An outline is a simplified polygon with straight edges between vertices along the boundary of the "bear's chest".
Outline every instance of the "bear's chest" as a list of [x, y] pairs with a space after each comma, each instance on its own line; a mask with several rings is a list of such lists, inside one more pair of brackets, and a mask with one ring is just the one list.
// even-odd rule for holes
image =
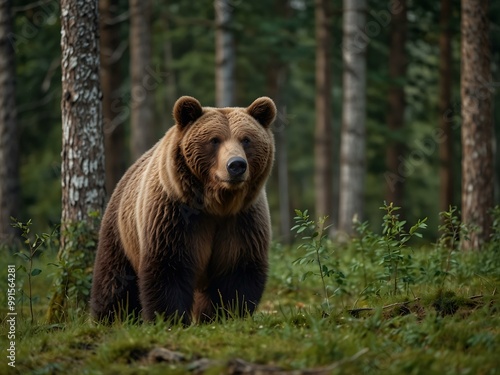
[[209, 283], [211, 279], [215, 278], [223, 272], [233, 269], [241, 260], [245, 253], [244, 250], [243, 240], [237, 233], [234, 220], [227, 219], [221, 220], [208, 219], [201, 222], [198, 229], [192, 237], [192, 249], [196, 272], [195, 288], [202, 291]]

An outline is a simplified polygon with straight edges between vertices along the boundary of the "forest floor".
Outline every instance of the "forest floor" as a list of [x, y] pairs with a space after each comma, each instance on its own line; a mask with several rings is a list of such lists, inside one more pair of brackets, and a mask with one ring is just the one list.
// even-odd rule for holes
[[[242, 319], [224, 319], [220, 322], [186, 327], [159, 322], [152, 324], [116, 323], [110, 326], [94, 323], [86, 311], [75, 309], [65, 323], [56, 324], [44, 323], [53, 280], [49, 275], [56, 252], [48, 251], [34, 261], [42, 273], [32, 278], [32, 289], [34, 320], [32, 324], [27, 297], [16, 301], [15, 352], [15, 367], [9, 366], [9, 314], [6, 293], [0, 295], [0, 344], [2, 351], [0, 359], [0, 374], [270, 374], [500, 374], [500, 250], [489, 249], [482, 252], [465, 254], [428, 245], [422, 247], [402, 248], [399, 269], [387, 263], [388, 256], [383, 249], [373, 249], [360, 241], [347, 245], [326, 244], [322, 254], [324, 270], [325, 288], [315, 260], [294, 262], [298, 258], [309, 260], [302, 249], [295, 247], [288, 248], [275, 244], [271, 250], [269, 281], [258, 311], [253, 316]], [[22, 258], [11, 256], [0, 271], [2, 291], [7, 289], [7, 263], [23, 264]], [[19, 269], [16, 274], [16, 288], [29, 295], [27, 276]]]

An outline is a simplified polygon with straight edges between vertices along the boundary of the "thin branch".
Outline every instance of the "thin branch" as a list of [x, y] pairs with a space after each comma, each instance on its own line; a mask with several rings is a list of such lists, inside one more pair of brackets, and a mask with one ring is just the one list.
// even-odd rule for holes
[[49, 67], [46, 74], [41, 86], [43, 92], [45, 93], [49, 90], [51, 83], [51, 81], [56, 71], [60, 66], [61, 62], [61, 56], [59, 55], [55, 58], [54, 58]]
[[125, 21], [129, 19], [130, 17], [130, 11], [128, 10], [113, 18], [108, 19], [105, 21], [105, 25], [107, 25], [111, 26]]
[[[393, 307], [400, 306], [408, 305], [409, 304], [420, 300], [420, 298], [418, 297], [411, 301], [399, 302], [386, 305], [382, 307], [382, 311]], [[375, 310], [375, 308], [367, 307], [365, 308], [361, 308], [351, 309], [347, 310], [349, 313], [354, 314], [365, 311], [371, 311]]]
[[25, 11], [39, 7], [54, 1], [55, 0], [40, 0], [23, 6], [13, 7], [12, 8], [12, 13], [24, 12]]
[[481, 294], [482, 295], [475, 295], [468, 298], [472, 299], [477, 299], [485, 297]]

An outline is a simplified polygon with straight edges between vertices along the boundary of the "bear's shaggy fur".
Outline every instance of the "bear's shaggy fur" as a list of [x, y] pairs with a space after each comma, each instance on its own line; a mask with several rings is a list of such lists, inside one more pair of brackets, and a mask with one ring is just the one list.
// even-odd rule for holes
[[110, 200], [101, 224], [99, 243], [94, 269], [91, 299], [91, 310], [94, 318], [113, 320], [126, 314], [142, 312], [143, 320], [154, 320], [156, 315], [181, 318], [184, 323], [211, 320], [222, 310], [240, 316], [254, 311], [263, 293], [268, 271], [268, 250], [271, 236], [269, 211], [264, 186], [272, 167], [274, 156], [274, 141], [270, 126], [276, 117], [276, 108], [272, 100], [266, 97], [258, 98], [247, 108], [220, 108], [202, 107], [196, 99], [184, 96], [178, 99], [174, 106], [173, 115], [176, 123], [157, 144], [132, 165], [118, 184]]

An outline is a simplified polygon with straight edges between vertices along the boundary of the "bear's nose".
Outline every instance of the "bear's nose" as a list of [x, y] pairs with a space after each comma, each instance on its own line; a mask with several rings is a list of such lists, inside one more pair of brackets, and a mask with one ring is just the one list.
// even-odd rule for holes
[[234, 178], [235, 177], [239, 177], [244, 174], [247, 168], [247, 164], [246, 160], [241, 157], [233, 157], [228, 160], [227, 165], [227, 170], [230, 176], [230, 177]]

